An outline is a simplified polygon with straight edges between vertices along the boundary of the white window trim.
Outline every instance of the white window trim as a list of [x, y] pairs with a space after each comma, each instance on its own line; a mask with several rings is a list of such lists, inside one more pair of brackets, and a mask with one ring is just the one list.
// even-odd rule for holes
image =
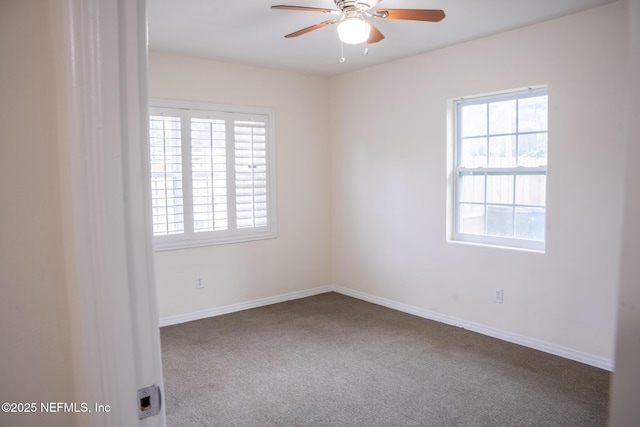
[[[534, 93], [544, 92], [548, 94], [548, 85], [539, 85], [505, 91], [478, 95], [450, 100], [450, 109], [452, 116], [453, 129], [452, 138], [453, 151], [452, 162], [452, 185], [451, 210], [452, 214], [451, 221], [451, 242], [509, 249], [530, 251], [541, 253], [545, 253], [547, 237], [545, 233], [544, 241], [538, 241], [508, 237], [463, 233], [459, 231], [459, 183], [460, 172], [466, 170], [478, 170], [474, 168], [466, 168], [458, 166], [460, 124], [458, 118], [458, 105], [460, 101], [478, 100], [478, 103], [485, 103], [489, 100], [512, 99], [514, 95], [527, 91]], [[525, 168], [530, 171], [543, 172], [547, 176], [547, 166], [533, 168]], [[522, 171], [521, 166], [511, 168], [500, 168], [504, 172], [515, 172]], [[544, 209], [546, 219], [548, 208], [545, 199]], [[499, 168], [485, 168], [494, 171]]]
[[[275, 138], [275, 113], [273, 109], [261, 107], [249, 107], [234, 105], [160, 99], [149, 99], [149, 108], [159, 108], [197, 110], [223, 114], [258, 114], [266, 117], [267, 125], [267, 154], [266, 163], [268, 201], [267, 226], [236, 230], [197, 232], [187, 230], [187, 221], [192, 221], [191, 215], [185, 213], [185, 233], [162, 236], [154, 236], [154, 251], [162, 251], [191, 248], [277, 238], [276, 203], [276, 192], [275, 155], [276, 151]], [[183, 185], [191, 187], [191, 183], [186, 181], [191, 178], [191, 171], [183, 171]], [[182, 199], [185, 204], [189, 193], [185, 192]], [[190, 148], [183, 155], [190, 155]]]

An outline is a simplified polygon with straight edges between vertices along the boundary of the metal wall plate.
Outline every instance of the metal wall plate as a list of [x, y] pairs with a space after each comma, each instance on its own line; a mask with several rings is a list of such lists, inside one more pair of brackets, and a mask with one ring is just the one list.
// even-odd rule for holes
[[154, 385], [147, 387], [138, 390], [138, 418], [141, 420], [159, 413], [161, 406], [161, 394], [160, 387], [154, 384]]

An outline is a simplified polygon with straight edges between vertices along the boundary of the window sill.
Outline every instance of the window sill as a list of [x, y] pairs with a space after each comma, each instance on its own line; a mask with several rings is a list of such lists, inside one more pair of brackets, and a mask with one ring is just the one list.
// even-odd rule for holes
[[447, 239], [447, 243], [487, 248], [503, 250], [507, 250], [532, 253], [544, 255], [546, 252], [544, 241], [541, 248], [528, 247], [486, 242], [474, 241], [455, 239]]
[[154, 242], [154, 251], [157, 252], [167, 251], [188, 249], [239, 243], [262, 240], [273, 239], [277, 238], [276, 233], [270, 232], [266, 232], [266, 233], [241, 236], [218, 238], [191, 240], [171, 240], [159, 242]]

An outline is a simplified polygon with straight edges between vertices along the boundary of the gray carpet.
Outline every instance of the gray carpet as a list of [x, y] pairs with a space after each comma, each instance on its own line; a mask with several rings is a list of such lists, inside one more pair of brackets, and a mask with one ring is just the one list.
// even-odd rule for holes
[[163, 328], [161, 334], [168, 427], [197, 426], [508, 426], [606, 426], [610, 372], [534, 350], [375, 305], [335, 293], [316, 296]]

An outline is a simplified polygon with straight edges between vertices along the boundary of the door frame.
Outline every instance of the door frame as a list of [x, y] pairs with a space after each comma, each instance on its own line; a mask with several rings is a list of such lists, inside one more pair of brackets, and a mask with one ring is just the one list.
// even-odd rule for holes
[[110, 405], [109, 413], [89, 413], [88, 424], [94, 426], [165, 426], [164, 404], [159, 414], [139, 421], [137, 390], [155, 384], [162, 390], [162, 373], [157, 306], [155, 294], [148, 171], [147, 124], [147, 45], [145, 0], [62, 0], [67, 110], [68, 159], [70, 195], [71, 253], [69, 264], [71, 311], [79, 322], [75, 367], [78, 400], [93, 404]]

